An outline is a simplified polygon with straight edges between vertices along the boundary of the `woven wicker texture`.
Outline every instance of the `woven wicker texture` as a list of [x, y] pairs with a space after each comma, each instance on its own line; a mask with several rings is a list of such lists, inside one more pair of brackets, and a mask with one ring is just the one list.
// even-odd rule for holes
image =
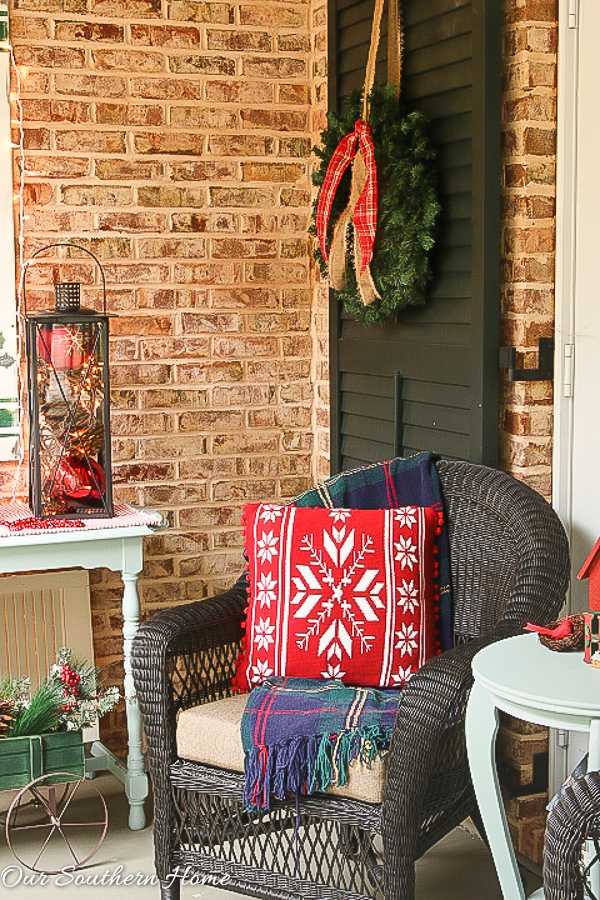
[[[438, 464], [449, 528], [455, 615], [455, 648], [429, 661], [409, 682], [403, 694], [390, 751], [383, 804], [374, 806], [325, 794], [278, 805], [272, 814], [246, 814], [241, 803], [241, 775], [177, 759], [175, 744], [176, 711], [227, 695], [242, 634], [241, 625], [246, 598], [244, 577], [225, 594], [193, 604], [178, 605], [147, 620], [134, 639], [132, 664], [145, 730], [155, 806], [154, 842], [156, 872], [163, 883], [178, 865], [186, 864], [199, 874], [228, 874], [230, 888], [260, 898], [377, 898], [414, 900], [414, 861], [468, 815], [477, 813], [467, 762], [464, 733], [464, 711], [472, 682], [471, 661], [480, 647], [520, 632], [526, 621], [541, 624], [555, 618], [564, 602], [569, 570], [568, 546], [563, 527], [548, 503], [534, 491], [504, 473], [471, 463], [440, 460]], [[177, 900], [180, 885], [175, 880], [162, 888], [162, 900]]]
[[565, 788], [549, 814], [546, 828], [544, 848], [544, 869], [543, 873], [545, 900], [583, 900], [584, 896], [591, 899], [595, 895], [585, 890], [583, 872], [580, 864], [582, 843], [588, 838], [595, 839], [597, 853], [600, 834], [600, 772], [592, 772], [574, 781], [570, 786]]

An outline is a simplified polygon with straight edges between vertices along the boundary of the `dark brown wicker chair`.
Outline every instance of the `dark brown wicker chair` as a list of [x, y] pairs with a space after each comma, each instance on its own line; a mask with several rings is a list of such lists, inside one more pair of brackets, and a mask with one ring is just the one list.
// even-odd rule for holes
[[175, 736], [177, 711], [228, 696], [242, 633], [241, 625], [246, 599], [244, 578], [222, 595], [162, 612], [148, 620], [139, 630], [133, 646], [133, 672], [144, 725], [154, 796], [155, 863], [164, 900], [178, 898], [180, 883], [169, 876], [178, 869], [224, 881], [229, 889], [253, 896], [291, 900], [296, 897], [413, 900], [416, 859], [466, 817], [477, 813], [464, 746], [464, 710], [472, 681], [471, 659], [482, 646], [519, 632], [526, 621], [544, 623], [556, 617], [564, 601], [570, 568], [565, 530], [549, 504], [536, 492], [502, 472], [466, 462], [439, 460], [438, 464], [449, 530], [453, 590], [455, 648], [429, 661], [409, 682], [403, 693], [389, 755], [382, 804], [370, 804], [324, 794], [276, 805], [269, 813], [248, 815], [242, 805], [243, 774], [178, 759]]
[[[581, 864], [581, 851], [583, 842], [588, 839], [594, 841], [596, 856], [600, 851], [600, 772], [595, 771], [581, 777], [564, 789], [548, 816], [544, 847], [544, 864], [543, 875], [545, 900], [591, 900], [595, 895], [584, 886], [586, 881]], [[592, 864], [599, 867], [600, 860]]]

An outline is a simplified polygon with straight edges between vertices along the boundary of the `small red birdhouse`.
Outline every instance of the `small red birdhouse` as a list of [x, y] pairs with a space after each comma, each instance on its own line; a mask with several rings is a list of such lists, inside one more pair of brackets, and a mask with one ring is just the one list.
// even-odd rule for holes
[[600, 611], [600, 537], [596, 542], [592, 550], [577, 576], [580, 581], [589, 578], [589, 609], [592, 610]]

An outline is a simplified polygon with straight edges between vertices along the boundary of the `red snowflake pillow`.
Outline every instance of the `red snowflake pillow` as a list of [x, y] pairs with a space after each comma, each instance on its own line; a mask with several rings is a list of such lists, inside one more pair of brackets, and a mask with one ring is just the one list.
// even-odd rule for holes
[[305, 508], [267, 504], [247, 504], [243, 512], [249, 568], [250, 599], [246, 617], [244, 649], [237, 663], [235, 685], [245, 691], [270, 676], [337, 678], [348, 684], [378, 687], [401, 687], [427, 659], [439, 652], [435, 622], [437, 601], [436, 588], [437, 563], [434, 559], [434, 537], [439, 524], [439, 513], [432, 508], [408, 507], [397, 509], [364, 510]]

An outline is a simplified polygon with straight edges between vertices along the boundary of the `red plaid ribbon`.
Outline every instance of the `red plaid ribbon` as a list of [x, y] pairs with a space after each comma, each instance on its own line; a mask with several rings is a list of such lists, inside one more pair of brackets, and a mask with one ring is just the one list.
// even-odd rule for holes
[[373, 143], [370, 136], [370, 125], [359, 119], [355, 124], [355, 131], [344, 137], [331, 158], [319, 196], [316, 220], [318, 237], [323, 258], [328, 261], [328, 252], [326, 243], [328, 222], [335, 193], [345, 171], [354, 158], [358, 144], [364, 159], [367, 172], [365, 183], [355, 207], [352, 217], [362, 252], [361, 275], [371, 261], [376, 230], [377, 210], [377, 177]]

